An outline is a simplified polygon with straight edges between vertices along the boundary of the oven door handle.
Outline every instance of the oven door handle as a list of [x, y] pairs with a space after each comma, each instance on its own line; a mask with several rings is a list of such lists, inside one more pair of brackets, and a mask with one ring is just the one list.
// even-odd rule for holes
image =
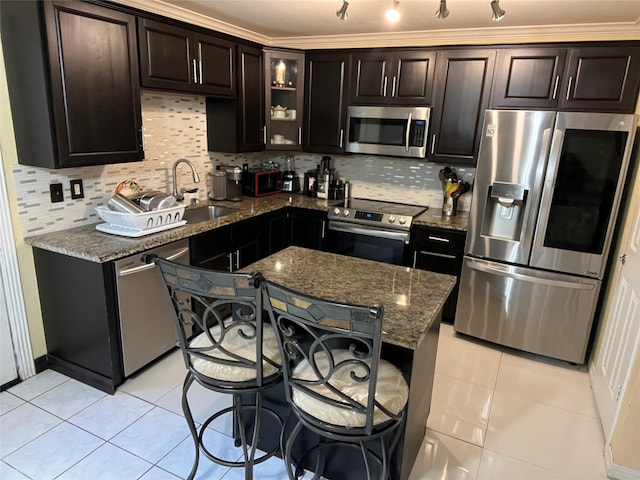
[[329, 221], [329, 229], [335, 231], [357, 234], [374, 237], [395, 240], [402, 240], [405, 244], [409, 244], [410, 238], [410, 234], [409, 232], [380, 229], [369, 227], [364, 227], [354, 224], [341, 222]]

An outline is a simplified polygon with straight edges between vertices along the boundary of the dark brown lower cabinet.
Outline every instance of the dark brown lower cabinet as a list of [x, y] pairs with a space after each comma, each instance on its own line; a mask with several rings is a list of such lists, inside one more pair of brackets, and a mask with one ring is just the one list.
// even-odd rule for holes
[[[459, 231], [423, 226], [413, 226], [412, 236], [413, 248], [413, 267], [416, 268], [455, 276], [459, 279], [461, 272], [466, 234]], [[457, 283], [443, 308], [443, 321], [452, 323], [455, 318], [458, 290]]]

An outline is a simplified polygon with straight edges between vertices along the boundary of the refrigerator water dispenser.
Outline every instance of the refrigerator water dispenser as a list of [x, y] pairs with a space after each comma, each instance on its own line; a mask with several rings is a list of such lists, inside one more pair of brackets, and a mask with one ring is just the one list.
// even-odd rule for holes
[[528, 191], [524, 186], [517, 184], [495, 182], [488, 187], [487, 193], [486, 206], [482, 220], [481, 231], [482, 236], [514, 241], [520, 241], [523, 230], [523, 223], [525, 215], [526, 200]]

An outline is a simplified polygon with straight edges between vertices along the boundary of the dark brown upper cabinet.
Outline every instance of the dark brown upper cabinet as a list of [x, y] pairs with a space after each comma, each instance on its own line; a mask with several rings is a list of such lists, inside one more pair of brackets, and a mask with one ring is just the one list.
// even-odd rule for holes
[[145, 87], [184, 92], [233, 97], [236, 93], [235, 66], [235, 43], [213, 36], [145, 18], [138, 18], [138, 32], [140, 56], [141, 85]]
[[640, 47], [627, 45], [569, 48], [551, 47], [502, 50], [499, 54], [491, 103], [492, 108], [529, 108], [634, 113], [640, 85]]
[[524, 49], [506, 49], [499, 52], [498, 57], [491, 104], [492, 108], [529, 108], [552, 109], [557, 107], [563, 75], [566, 56], [566, 49], [560, 48], [526, 48]]
[[417, 51], [373, 52], [354, 53], [352, 64], [352, 86], [351, 103], [363, 105], [389, 104], [398, 105], [430, 105], [431, 103], [435, 66], [436, 53], [432, 51]]
[[485, 108], [488, 108], [496, 54], [495, 50], [478, 49], [480, 50], [459, 50], [443, 51], [438, 53], [431, 126], [431, 140], [428, 157], [431, 162], [475, 165]]
[[570, 49], [565, 74], [566, 81], [563, 86], [559, 105], [560, 109], [634, 113], [640, 86], [640, 46], [623, 46], [619, 45], [608, 47], [586, 47]]
[[263, 58], [261, 49], [239, 44], [237, 48], [238, 82], [236, 98], [208, 97], [206, 101], [208, 149], [212, 151], [225, 152], [241, 152], [260, 151], [264, 149], [263, 131], [264, 119], [264, 91]]
[[305, 120], [304, 151], [320, 153], [344, 153], [344, 147], [346, 124], [349, 66], [350, 55], [346, 53], [332, 52], [306, 52], [305, 98]]
[[301, 150], [303, 143], [302, 127], [304, 116], [304, 99], [305, 55], [302, 51], [271, 49], [264, 49], [265, 101], [265, 148], [272, 150]]
[[19, 163], [46, 168], [61, 168], [135, 161], [143, 160], [140, 98], [136, 41], [135, 18], [130, 15], [84, 2], [54, 1], [45, 2], [21, 1], [17, 2], [0, 2], [1, 34]]

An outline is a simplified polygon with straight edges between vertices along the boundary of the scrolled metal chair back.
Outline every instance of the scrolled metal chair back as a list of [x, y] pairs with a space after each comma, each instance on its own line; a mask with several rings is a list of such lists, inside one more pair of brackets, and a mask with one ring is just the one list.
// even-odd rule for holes
[[[287, 400], [296, 409], [296, 395], [303, 394], [333, 408], [352, 412], [364, 416], [364, 423], [359, 427], [369, 434], [374, 428], [374, 410], [379, 409], [391, 420], [396, 421], [399, 416], [390, 412], [376, 400], [376, 380], [382, 340], [383, 306], [368, 307], [336, 303], [308, 296], [266, 280], [263, 284], [266, 302], [273, 327], [277, 333], [283, 361], [283, 371]], [[347, 389], [340, 389], [341, 378], [355, 383], [368, 384], [366, 398], [354, 398]], [[332, 430], [333, 426], [323, 423], [323, 429]], [[303, 375], [300, 370], [301, 365], [307, 370]], [[304, 417], [308, 415], [298, 409], [298, 413]], [[343, 429], [344, 425], [335, 427], [336, 431]]]
[[[280, 365], [262, 354], [262, 333], [263, 309], [256, 307], [262, 305], [261, 273], [228, 273], [179, 264], [161, 259], [156, 259], [155, 263], [159, 267], [174, 308], [180, 346], [186, 366], [200, 383], [210, 384], [212, 380], [193, 365], [199, 360], [206, 362], [215, 359], [215, 363], [237, 368], [255, 369], [257, 386], [262, 386], [264, 361], [279, 371]], [[248, 356], [246, 351], [240, 353], [225, 347], [225, 339], [234, 333], [245, 339], [255, 339], [256, 352]], [[195, 344], [189, 339], [192, 332], [202, 332], [206, 338]], [[238, 382], [217, 380], [216, 383], [236, 388]], [[262, 357], [263, 362], [255, 360]]]

